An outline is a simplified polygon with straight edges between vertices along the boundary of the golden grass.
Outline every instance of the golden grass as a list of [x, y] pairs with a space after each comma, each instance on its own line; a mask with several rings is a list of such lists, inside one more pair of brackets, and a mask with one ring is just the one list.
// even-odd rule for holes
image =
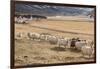
[[21, 65], [25, 65], [34, 64], [32, 65], [41, 64], [49, 64], [62, 63], [66, 63], [79, 62], [83, 62], [94, 61], [93, 57], [92, 59], [85, 59], [82, 55], [80, 51], [73, 50], [68, 47], [66, 49], [62, 46], [60, 49], [57, 45], [52, 45], [46, 42], [41, 42], [29, 40], [23, 39], [24, 40], [16, 41], [15, 42], [15, 64], [16, 66]]
[[[21, 24], [17, 25], [19, 24], [15, 24], [15, 32], [35, 32], [40, 33], [44, 32], [54, 34], [52, 35], [56, 35], [68, 37], [78, 37], [88, 39], [93, 39], [94, 33], [94, 23], [86, 22], [81, 22], [67, 21], [56, 21], [45, 20], [41, 21], [33, 21], [29, 23], [31, 24], [23, 24], [25, 25]], [[50, 30], [44, 29], [33, 27], [31, 26], [35, 26], [47, 28], [58, 30], [67, 31], [79, 33], [84, 33], [82, 34], [76, 34], [66, 33], [54, 31]], [[92, 34], [90, 35], [82, 35], [84, 34]]]
[[[82, 52], [71, 50], [73, 49], [67, 48], [65, 49], [63, 46], [60, 48], [59, 49], [57, 45], [52, 45], [46, 42], [41, 42], [35, 41], [24, 39], [17, 41], [15, 39], [15, 64], [16, 66], [21, 65], [26, 65], [31, 64], [35, 65], [40, 64], [49, 64], [60, 63], [64, 63], [79, 62], [94, 61], [93, 57], [92, 59], [87, 59], [83, 58], [82, 54], [80, 53]], [[83, 21], [85, 22], [66, 21], [62, 21], [46, 20], [43, 20], [39, 21], [31, 21], [30, 24], [15, 24], [15, 32], [30, 32], [45, 33], [49, 33], [54, 35], [63, 36], [70, 38], [75, 37], [79, 37], [85, 39], [94, 39], [94, 23], [87, 22]], [[66, 33], [55, 31], [50, 30], [46, 29], [36, 28], [36, 27], [41, 27], [53, 29], [67, 31], [82, 33], [91, 34], [93, 35], [74, 34], [70, 33]], [[33, 26], [37, 26], [35, 27]]]

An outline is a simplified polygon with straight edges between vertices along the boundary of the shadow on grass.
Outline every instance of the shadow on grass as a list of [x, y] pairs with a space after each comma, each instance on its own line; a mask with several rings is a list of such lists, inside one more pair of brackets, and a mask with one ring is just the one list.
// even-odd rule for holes
[[54, 47], [52, 48], [51, 49], [51, 50], [58, 51], [66, 51], [66, 48], [60, 47]]
[[75, 49], [77, 48], [70, 48], [68, 49], [72, 52], [78, 53], [82, 51]]

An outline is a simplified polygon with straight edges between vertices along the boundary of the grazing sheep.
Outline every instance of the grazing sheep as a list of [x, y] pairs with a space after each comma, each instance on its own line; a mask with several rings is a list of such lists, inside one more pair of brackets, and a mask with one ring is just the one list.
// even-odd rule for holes
[[64, 46], [66, 48], [67, 45], [68, 47], [68, 41], [64, 39], [58, 39], [58, 43], [59, 47], [62, 46]]
[[75, 46], [77, 50], [81, 50], [82, 47], [86, 45], [86, 42], [84, 41], [77, 41], [75, 44]]
[[50, 34], [47, 38], [48, 42], [51, 44], [57, 44], [58, 39], [57, 38], [56, 36], [50, 36]]
[[27, 24], [29, 21], [30, 20], [24, 17], [19, 16], [21, 17], [15, 17], [15, 23], [22, 24]]
[[71, 42], [72, 40], [71, 39], [67, 39], [68, 43], [68, 47], [70, 48], [71, 46]]
[[44, 34], [40, 35], [40, 40], [45, 41], [46, 39], [46, 35], [42, 35]]
[[45, 40], [49, 42], [49, 38], [50, 40], [51, 35], [46, 35], [46, 36]]
[[94, 48], [93, 48], [89, 46], [83, 46], [81, 49], [83, 56], [88, 56], [89, 59], [94, 53]]
[[44, 41], [48, 41], [48, 37], [52, 34], [46, 33], [41, 33], [40, 36], [40, 40]]
[[27, 33], [28, 38], [32, 40], [39, 40], [40, 38], [40, 34], [36, 33]]

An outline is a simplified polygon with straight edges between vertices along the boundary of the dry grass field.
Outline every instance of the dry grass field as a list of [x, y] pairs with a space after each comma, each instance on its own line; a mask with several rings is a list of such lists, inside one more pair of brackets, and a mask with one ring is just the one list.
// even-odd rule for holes
[[[78, 51], [71, 49], [68, 47], [66, 49], [62, 46], [60, 49], [57, 45], [52, 45], [46, 42], [38, 41], [29, 40], [24, 38], [21, 40], [15, 40], [15, 66], [22, 65], [27, 65], [31, 64], [35, 65], [40, 64], [48, 64], [63, 63], [80, 62], [94, 61], [94, 59], [93, 58], [89, 59], [83, 57], [80, 51]], [[28, 32], [45, 33], [49, 33], [56, 36], [63, 36], [69, 38], [75, 37], [79, 37], [83, 39], [94, 39], [94, 23], [91, 21], [83, 21], [65, 20], [67, 21], [63, 20], [59, 21], [55, 20], [46, 20], [34, 21], [35, 20], [29, 22], [31, 23], [28, 24], [15, 24], [15, 32]], [[74, 20], [74, 17], [73, 18]]]

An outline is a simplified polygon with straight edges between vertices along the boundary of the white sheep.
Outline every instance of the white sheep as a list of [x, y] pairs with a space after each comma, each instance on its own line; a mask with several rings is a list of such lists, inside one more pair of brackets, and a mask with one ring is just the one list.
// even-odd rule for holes
[[79, 41], [75, 43], [75, 46], [77, 50], [81, 50], [81, 48], [87, 44], [85, 41]]
[[41, 35], [40, 36], [40, 40], [45, 41], [47, 36], [43, 34]]
[[50, 35], [47, 37], [47, 41], [48, 40], [50, 44], [57, 44], [58, 39], [56, 38], [58, 37]]
[[88, 56], [89, 59], [94, 53], [94, 48], [93, 48], [89, 46], [83, 46], [81, 49], [82, 55], [84, 56]]
[[40, 40], [40, 34], [32, 32], [33, 33], [30, 32], [28, 33], [27, 34], [28, 38], [32, 40]]
[[22, 39], [23, 34], [20, 32], [16, 32], [15, 35], [15, 40], [19, 40]]
[[68, 41], [64, 39], [58, 39], [58, 43], [57, 43], [59, 47], [62, 46], [64, 46], [66, 48], [67, 45], [68, 47]]

